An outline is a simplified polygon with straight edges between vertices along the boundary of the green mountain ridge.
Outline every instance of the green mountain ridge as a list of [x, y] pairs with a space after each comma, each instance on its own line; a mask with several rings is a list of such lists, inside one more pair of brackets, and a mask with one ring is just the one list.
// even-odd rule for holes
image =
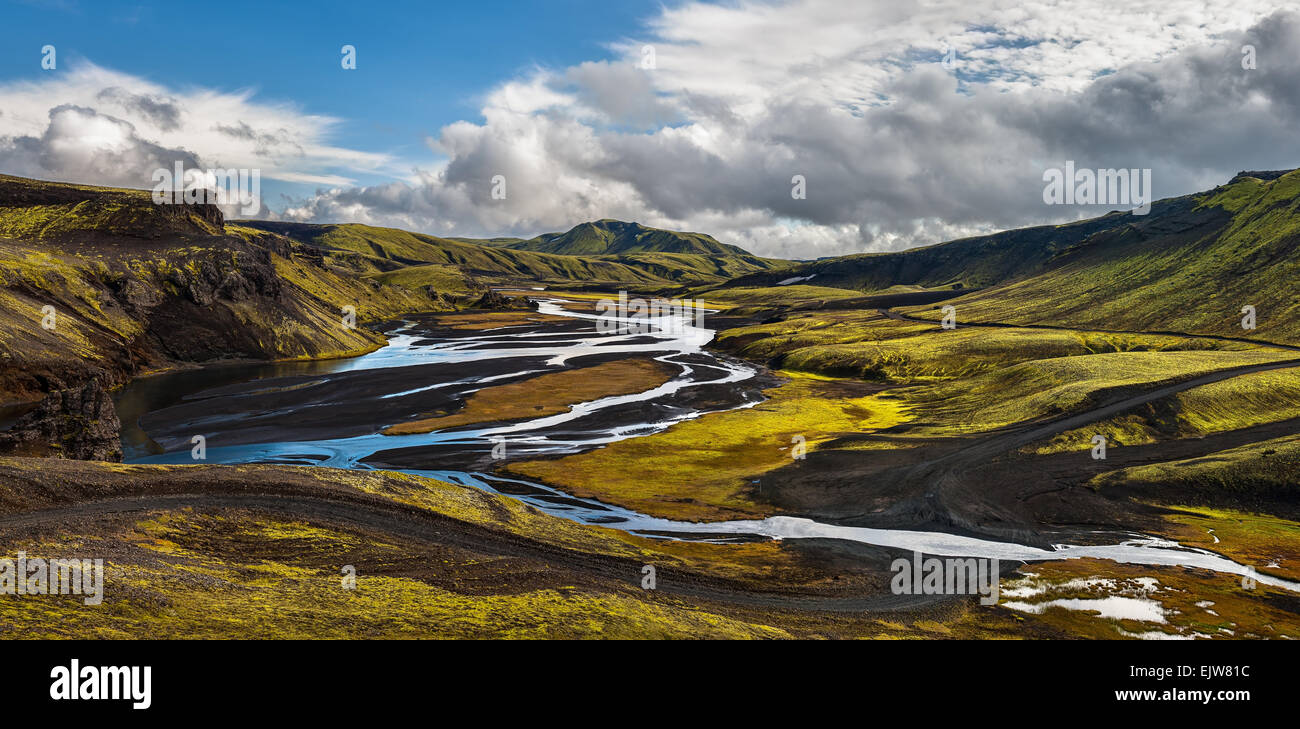
[[643, 226], [637, 223], [606, 219], [582, 223], [565, 232], [544, 234], [528, 240], [507, 244], [509, 248], [566, 255], [602, 255], [640, 253], [675, 253], [723, 256], [729, 255], [752, 256], [748, 251], [736, 246], [723, 244], [707, 234], [674, 231]]
[[414, 285], [419, 281], [417, 268], [444, 280], [449, 266], [484, 284], [531, 282], [552, 284], [625, 285], [645, 287], [659, 287], [720, 282], [753, 272], [783, 267], [787, 262], [753, 256], [735, 247], [722, 247], [723, 253], [689, 253], [655, 248], [681, 248], [667, 242], [679, 236], [697, 236], [644, 228], [648, 240], [639, 246], [621, 245], [628, 252], [580, 255], [527, 250], [499, 243], [510, 239], [489, 239], [499, 244], [485, 245], [470, 239], [446, 238], [396, 229], [356, 224], [311, 224], [275, 221], [240, 221], [240, 225], [281, 235], [299, 242], [333, 252], [354, 254], [353, 264], [358, 272], [389, 280], [399, 277]]
[[[1157, 201], [1146, 216], [1117, 212], [1069, 224], [1012, 230], [893, 253], [853, 255], [797, 264], [777, 272], [758, 272], [733, 279], [720, 289], [772, 287], [797, 277], [802, 284], [851, 290], [869, 294], [901, 290], [965, 289], [971, 292], [944, 302], [956, 306], [960, 320], [1139, 331], [1176, 331], [1300, 343], [1300, 294], [1293, 285], [1300, 277], [1300, 170], [1242, 173], [1225, 184], [1205, 192]], [[1254, 306], [1259, 314], [1257, 330], [1241, 329], [1242, 307]], [[937, 307], [930, 305], [910, 310], [920, 314]]]

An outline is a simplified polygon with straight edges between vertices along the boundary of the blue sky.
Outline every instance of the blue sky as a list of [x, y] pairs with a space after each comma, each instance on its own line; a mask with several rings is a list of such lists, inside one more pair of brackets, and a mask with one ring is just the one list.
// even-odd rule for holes
[[[329, 1], [302, 3], [233, 1], [207, 5], [184, 2], [144, 3], [107, 0], [3, 1], [3, 23], [0, 27], [0, 78], [41, 80], [40, 47], [54, 44], [62, 67], [86, 60], [172, 87], [198, 86], [222, 90], [255, 89], [259, 99], [289, 101], [307, 112], [341, 118], [332, 138], [336, 144], [424, 163], [438, 158], [423, 141], [445, 125], [462, 119], [477, 120], [485, 91], [536, 66], [561, 68], [589, 60], [609, 58], [608, 42], [636, 33], [639, 18], [656, 11], [660, 4], [609, 0], [477, 0], [473, 2]], [[357, 47], [358, 68], [346, 72], [339, 66], [343, 44]], [[306, 191], [306, 187], [265, 183], [273, 196], [281, 189]], [[382, 181], [374, 176], [354, 175], [362, 184]]]
[[[85, 183], [150, 188], [151, 173], [180, 161], [202, 168], [256, 169], [263, 179], [261, 216], [317, 223], [358, 222], [453, 236], [534, 235], [605, 217], [703, 233], [764, 255], [797, 258], [898, 249], [996, 230], [1101, 215], [1114, 207], [1044, 204], [1044, 174], [1060, 167], [1150, 169], [1157, 198], [1210, 189], [1242, 170], [1300, 167], [1300, 11], [1265, 0], [1207, 3], [1202, 0], [740, 0], [652, 3], [569, 0], [494, 2], [229, 2], [218, 4], [0, 0], [0, 173]], [[340, 47], [357, 46], [358, 70], [340, 68]], [[41, 47], [57, 47], [58, 69], [41, 70]], [[1258, 65], [1241, 65], [1246, 45], [1257, 48]], [[806, 196], [791, 195], [795, 176], [806, 179]], [[508, 181], [504, 198], [489, 194], [497, 178]]]

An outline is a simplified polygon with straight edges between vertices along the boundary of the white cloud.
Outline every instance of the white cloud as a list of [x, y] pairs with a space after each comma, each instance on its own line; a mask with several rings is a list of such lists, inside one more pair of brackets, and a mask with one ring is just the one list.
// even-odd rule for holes
[[170, 168], [175, 160], [205, 167], [260, 169], [264, 178], [324, 185], [344, 185], [356, 182], [348, 173], [392, 172], [395, 161], [386, 156], [331, 146], [327, 140], [338, 119], [303, 113], [290, 105], [255, 101], [251, 89], [229, 93], [206, 89], [177, 90], [85, 62], [46, 80], [0, 83], [0, 168], [10, 173], [62, 180], [150, 188], [154, 168]]
[[[409, 177], [412, 164], [328, 145], [333, 119], [254, 101], [250, 92], [176, 91], [91, 66], [54, 83], [0, 85], [0, 164], [48, 165], [89, 175], [148, 163], [159, 150], [190, 153], [212, 166], [261, 167], [267, 175], [329, 187], [285, 210], [287, 217], [320, 222], [358, 221], [450, 235], [530, 235], [605, 216], [704, 232], [762, 254], [799, 257], [902, 248], [1002, 228], [1101, 214], [1105, 209], [1064, 209], [1042, 205], [1042, 171], [1073, 159], [1082, 167], [1151, 167], [1158, 196], [1180, 194], [1217, 185], [1238, 170], [1300, 165], [1300, 139], [1294, 133], [1300, 98], [1300, 18], [1260, 0], [1073, 3], [1062, 0], [941, 0], [933, 2], [792, 0], [787, 2], [689, 3], [664, 9], [646, 23], [643, 36], [613, 43], [614, 60], [593, 60], [562, 69], [535, 68], [486, 92], [480, 119], [447, 124], [428, 144], [444, 160]], [[97, 116], [69, 115], [67, 135], [49, 117], [55, 105], [95, 110]], [[356, 188], [347, 171], [386, 172], [393, 183]], [[1239, 48], [1248, 41], [1259, 48], [1259, 69], [1243, 71]], [[807, 200], [791, 199], [791, 176], [807, 177]], [[496, 174], [506, 177], [506, 200], [490, 196]], [[640, 68], [645, 43], [654, 47], [655, 68]], [[954, 69], [938, 63], [949, 47], [956, 53]]]
[[[481, 121], [450, 124], [432, 146], [448, 158], [419, 184], [325, 191], [289, 211], [299, 219], [336, 221], [355, 216], [450, 234], [529, 234], [566, 227], [587, 218], [614, 217], [708, 232], [763, 254], [808, 257], [867, 250], [892, 250], [1000, 228], [1099, 214], [1106, 210], [1046, 208], [1041, 200], [1043, 170], [1071, 159], [1091, 167], [1152, 167], [1160, 195], [1181, 194], [1222, 182], [1236, 170], [1300, 165], [1300, 142], [1292, 132], [1300, 76], [1300, 21], [1294, 13], [1266, 17], [1272, 3], [1246, 0], [1229, 4], [1171, 0], [1155, 2], [930, 2], [799, 0], [785, 3], [689, 4], [664, 10], [647, 24], [646, 36], [613, 44], [619, 59], [554, 70], [539, 69], [500, 86], [487, 97]], [[1259, 71], [1240, 69], [1240, 46], [1247, 41], [1263, 44]], [[508, 180], [508, 200], [490, 200], [490, 179], [500, 173]], [[807, 177], [807, 200], [790, 198], [793, 174]], [[639, 68], [645, 43], [654, 46], [655, 69]], [[946, 47], [956, 51], [955, 70], [938, 63]]]

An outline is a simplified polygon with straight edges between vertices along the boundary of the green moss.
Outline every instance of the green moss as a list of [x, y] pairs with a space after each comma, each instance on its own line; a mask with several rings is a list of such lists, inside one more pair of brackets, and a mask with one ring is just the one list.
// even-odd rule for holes
[[872, 432], [904, 421], [900, 402], [865, 393], [858, 383], [786, 372], [791, 382], [767, 391], [768, 400], [752, 408], [709, 414], [675, 425], [664, 432], [609, 444], [601, 449], [558, 459], [510, 464], [508, 470], [564, 489], [578, 495], [592, 497], [654, 515], [680, 519], [707, 520], [764, 515], [771, 509], [759, 503], [760, 490], [753, 483], [768, 471], [791, 464], [795, 436], [802, 437], [808, 451], [837, 436]]

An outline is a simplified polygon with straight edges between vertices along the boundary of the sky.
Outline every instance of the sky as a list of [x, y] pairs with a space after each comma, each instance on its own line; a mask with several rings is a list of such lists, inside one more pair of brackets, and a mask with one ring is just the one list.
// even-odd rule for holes
[[[656, 3], [574, 0], [495, 2], [129, 3], [77, 0], [0, 0], [0, 173], [149, 189], [159, 168], [244, 168], [261, 174], [262, 217], [311, 222], [363, 222], [447, 236], [533, 236], [603, 217], [705, 233], [763, 255], [796, 258], [894, 250], [1007, 228], [1092, 217], [1123, 205], [1047, 205], [1044, 200], [1044, 172], [1060, 167], [1149, 169], [1156, 198], [1190, 193], [1223, 184], [1238, 171], [1300, 167], [1300, 6], [1272, 1], [944, 0], [925, 2], [814, 0]], [[344, 45], [355, 48], [355, 68], [344, 68]]]

